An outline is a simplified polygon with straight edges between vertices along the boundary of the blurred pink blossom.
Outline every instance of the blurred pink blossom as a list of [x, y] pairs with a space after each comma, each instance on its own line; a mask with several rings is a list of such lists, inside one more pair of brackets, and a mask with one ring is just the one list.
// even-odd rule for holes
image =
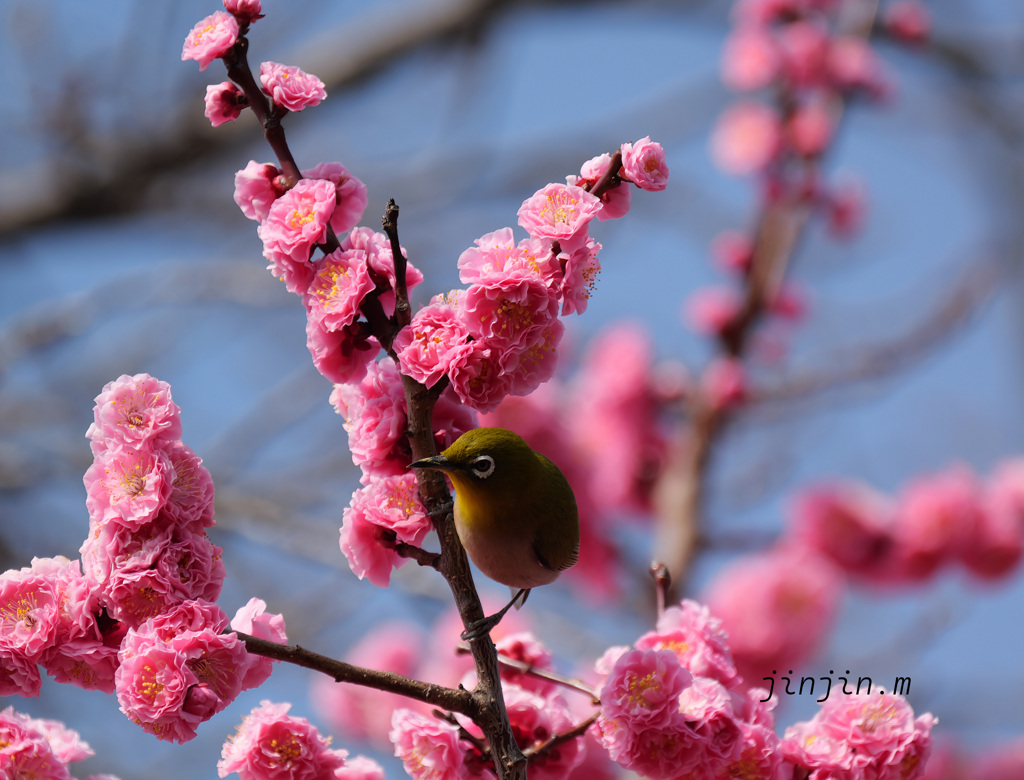
[[786, 140], [796, 153], [803, 157], [814, 158], [820, 156], [828, 147], [831, 142], [834, 130], [834, 120], [831, 112], [826, 104], [819, 100], [810, 100], [801, 104], [794, 110], [785, 127]]
[[974, 531], [968, 543], [961, 551], [961, 558], [975, 575], [986, 578], [995, 578], [1007, 575], [1018, 566], [1024, 553], [1024, 459], [1017, 458], [1001, 463], [984, 486], [983, 499], [983, 508]]
[[[246, 605], [240, 608], [230, 622], [230, 627], [235, 631], [245, 633], [255, 637], [280, 644], [287, 644], [287, 637], [283, 615], [266, 612], [266, 602], [253, 596]], [[276, 661], [256, 654], [248, 653], [248, 662], [241, 685], [241, 690], [248, 690], [259, 686], [270, 677], [273, 665]]]
[[931, 32], [932, 22], [930, 13], [926, 5], [919, 0], [896, 0], [886, 6], [883, 13], [883, 23], [886, 29], [893, 37], [906, 43], [918, 44], [927, 41]]
[[791, 547], [778, 547], [765, 552], [744, 556], [722, 570], [708, 587], [705, 601], [713, 614], [720, 619], [727, 634], [737, 670], [748, 686], [757, 684], [774, 669], [795, 668], [809, 659], [821, 643], [831, 626], [838, 609], [843, 583], [839, 570], [826, 559], [811, 552]]
[[727, 38], [721, 61], [722, 79], [727, 86], [738, 91], [751, 91], [766, 87], [774, 81], [779, 72], [781, 61], [777, 45], [770, 34], [761, 26], [743, 25], [734, 30]]
[[742, 310], [743, 300], [739, 290], [731, 287], [702, 287], [693, 292], [687, 300], [684, 307], [685, 319], [694, 331], [703, 335], [720, 335], [736, 321]]
[[261, 0], [224, 0], [224, 5], [226, 10], [238, 19], [240, 23], [250, 23], [263, 17], [261, 5]]
[[749, 392], [747, 376], [742, 363], [737, 359], [730, 357], [715, 357], [705, 369], [700, 381], [702, 391], [710, 408], [721, 411], [737, 409], [746, 402]]
[[711, 153], [714, 161], [724, 172], [741, 176], [762, 172], [775, 158], [780, 149], [782, 134], [779, 118], [775, 110], [765, 104], [749, 101], [742, 101], [734, 104], [721, 115], [712, 132], [711, 143]]
[[711, 246], [712, 255], [719, 267], [730, 272], [742, 274], [747, 272], [753, 261], [754, 250], [753, 241], [747, 233], [737, 230], [728, 230], [717, 234], [713, 240]]

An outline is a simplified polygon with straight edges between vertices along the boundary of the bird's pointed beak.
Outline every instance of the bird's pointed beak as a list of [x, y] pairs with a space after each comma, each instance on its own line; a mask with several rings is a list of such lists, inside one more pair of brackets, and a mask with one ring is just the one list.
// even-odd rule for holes
[[408, 468], [413, 469], [433, 469], [443, 471], [450, 471], [454, 466], [442, 455], [437, 455], [418, 460], [410, 464]]

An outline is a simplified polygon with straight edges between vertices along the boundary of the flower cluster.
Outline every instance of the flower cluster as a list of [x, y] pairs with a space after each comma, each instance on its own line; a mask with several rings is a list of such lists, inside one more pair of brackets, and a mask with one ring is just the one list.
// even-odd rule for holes
[[460, 279], [467, 287], [434, 298], [396, 338], [395, 347], [403, 373], [430, 387], [446, 376], [460, 401], [482, 412], [493, 411], [507, 395], [526, 396], [553, 375], [563, 328], [558, 315], [583, 314], [600, 270], [598, 256], [601, 246], [589, 236], [590, 221], [624, 216], [629, 205], [627, 181], [652, 191], [665, 189], [668, 173], [662, 146], [645, 137], [634, 144], [623, 144], [615, 156], [603, 155], [584, 163], [579, 176], [569, 176], [566, 184], [549, 184], [524, 201], [518, 212], [519, 222], [530, 237], [517, 241], [511, 228], [503, 228], [478, 238], [459, 258]]
[[214, 604], [198, 601], [188, 601], [150, 619], [137, 628], [129, 629], [119, 652], [120, 663], [115, 678], [118, 700], [124, 713], [145, 731], [165, 740], [184, 742], [196, 737], [196, 727], [230, 704], [242, 689], [249, 657], [244, 645], [234, 633], [222, 633], [228, 626], [227, 616]]
[[877, 584], [922, 582], [947, 565], [957, 561], [982, 580], [1005, 577], [1019, 566], [1024, 550], [1024, 458], [1001, 463], [986, 481], [979, 478], [965, 465], [956, 465], [938, 473], [922, 476], [907, 483], [897, 496], [889, 497], [855, 481], [836, 482], [809, 488], [798, 495], [792, 506], [789, 531], [795, 543], [821, 554], [852, 575]]
[[218, 767], [219, 776], [223, 778], [236, 772], [242, 780], [265, 780], [269, 778], [287, 778], [291, 780], [384, 780], [383, 770], [376, 762], [361, 756], [349, 760], [346, 750], [330, 749], [330, 744], [307, 719], [288, 714], [292, 704], [263, 701], [245, 717], [235, 733], [224, 745]]
[[598, 722], [601, 743], [617, 763], [653, 780], [668, 780], [682, 776], [711, 779], [737, 777], [776, 779], [784, 766], [774, 729], [773, 704], [762, 702], [765, 692], [758, 689], [743, 692], [721, 625], [704, 606], [685, 600], [678, 606], [664, 611], [654, 631], [644, 635], [630, 648], [611, 648], [598, 663], [598, 671], [606, 675], [601, 692], [601, 712]]
[[889, 694], [853, 694], [825, 701], [817, 714], [809, 721], [796, 724], [786, 730], [780, 745], [782, 755], [794, 764], [809, 770], [808, 780], [845, 777], [870, 777], [882, 780], [904, 780], [921, 777], [931, 749], [931, 729], [937, 721], [928, 713], [915, 718], [912, 708], [900, 697]]
[[[6, 778], [37, 778], [41, 780], [71, 778], [69, 764], [81, 761], [94, 755], [94, 751], [81, 739], [79, 734], [58, 721], [32, 718], [17, 712], [10, 706], [0, 712], [0, 774]], [[111, 775], [91, 776], [86, 780], [118, 780]]]
[[910, 780], [921, 778], [931, 746], [931, 729], [936, 720], [929, 714], [916, 718], [904, 699], [890, 695], [848, 695], [827, 701], [812, 721], [793, 725], [780, 740], [774, 729], [774, 702], [759, 688], [745, 689], [732, 657], [726, 634], [707, 608], [686, 599], [679, 606], [665, 610], [653, 631], [643, 636], [631, 647], [610, 648], [596, 665], [604, 677], [598, 723], [600, 739], [613, 759], [623, 766], [653, 780], [687, 777], [717, 780], [740, 777], [756, 780], [779, 780], [784, 777], [835, 778], [871, 777]]
[[95, 419], [87, 433], [95, 460], [84, 476], [90, 520], [89, 536], [80, 548], [84, 573], [99, 585], [109, 615], [132, 629], [188, 599], [217, 600], [225, 573], [219, 550], [207, 537], [206, 528], [213, 525], [214, 485], [200, 458], [181, 441], [180, 411], [172, 399], [169, 386], [144, 373], [133, 377], [125, 375], [107, 384], [96, 400]]
[[[182, 741], [193, 738], [197, 725], [225, 707], [240, 691], [261, 684], [271, 673], [271, 661], [248, 653], [236, 634], [228, 632], [227, 616], [211, 601], [219, 594], [224, 573], [219, 550], [206, 537], [206, 528], [213, 525], [213, 483], [199, 457], [181, 442], [181, 420], [168, 385], [146, 374], [121, 377], [106, 385], [96, 400], [94, 421], [87, 431], [95, 461], [85, 474], [90, 527], [80, 560], [36, 558], [29, 567], [0, 574], [0, 694], [39, 695], [39, 664], [58, 681], [117, 694], [123, 712], [145, 730], [163, 739]], [[286, 642], [282, 617], [265, 613], [265, 603], [253, 598], [236, 616], [231, 627], [276, 642]]]

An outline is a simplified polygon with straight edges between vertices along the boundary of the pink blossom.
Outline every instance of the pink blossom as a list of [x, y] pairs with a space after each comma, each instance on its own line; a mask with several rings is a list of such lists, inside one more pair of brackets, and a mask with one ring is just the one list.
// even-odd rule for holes
[[261, 223], [266, 219], [275, 200], [287, 191], [279, 184], [278, 178], [282, 172], [272, 164], [250, 161], [245, 168], [235, 174], [234, 181], [234, 199], [246, 217]]
[[615, 721], [621, 726], [637, 732], [648, 729], [665, 730], [677, 727], [681, 722], [679, 716], [679, 696], [692, 682], [692, 675], [680, 664], [677, 656], [671, 651], [637, 650], [626, 651], [617, 661], [601, 690], [601, 721]]
[[319, 163], [315, 168], [302, 171], [303, 178], [330, 180], [336, 187], [337, 204], [329, 223], [337, 235], [349, 230], [357, 224], [365, 211], [368, 200], [366, 187], [364, 183], [353, 175], [339, 163]]
[[983, 496], [983, 510], [977, 520], [977, 525], [968, 543], [961, 551], [961, 558], [973, 573], [983, 578], [996, 578], [1004, 576], [1018, 566], [1024, 551], [1024, 459], [1017, 458], [1000, 464], [985, 486]]
[[557, 285], [562, 274], [561, 268], [551, 249], [550, 242], [531, 238], [515, 244], [512, 228], [502, 228], [475, 240], [476, 247], [465, 250], [459, 257], [460, 280], [466, 284], [496, 282], [501, 281], [511, 276], [517, 278], [533, 278], [549, 286]]
[[[596, 217], [601, 221], [620, 218], [629, 212], [631, 197], [631, 187], [622, 183], [607, 190], [600, 197], [601, 207]], [[589, 184], [588, 192], [606, 174], [611, 162], [611, 155], [604, 153], [582, 164], [580, 176], [567, 176], [567, 184], [582, 187]]]
[[131, 529], [137, 529], [154, 518], [164, 505], [170, 495], [174, 473], [170, 460], [164, 451], [145, 446], [137, 449], [127, 445], [116, 444], [97, 453], [94, 461], [83, 477], [87, 494], [87, 505], [92, 522], [98, 524], [113, 522]]
[[[61, 642], [43, 652], [40, 662], [50, 676], [60, 683], [71, 684], [86, 690], [99, 690], [105, 693], [113, 693], [115, 688], [115, 676], [118, 665], [118, 645], [97, 636], [71, 639]], [[114, 637], [120, 636], [119, 631]], [[95, 633], [99, 634], [98, 627]]]
[[783, 760], [779, 748], [780, 740], [773, 729], [744, 722], [739, 722], [742, 738], [739, 755], [719, 768], [714, 776], [714, 780], [789, 780], [793, 776], [791, 767]]
[[700, 769], [699, 762], [702, 757], [699, 737], [684, 723], [677, 728], [665, 729], [646, 728], [638, 731], [622, 727], [619, 721], [600, 719], [598, 725], [601, 743], [608, 751], [610, 757], [622, 766], [650, 780], [675, 780], [692, 777]]
[[336, 206], [336, 188], [332, 182], [320, 179], [301, 179], [294, 187], [273, 202], [266, 218], [258, 227], [258, 233], [264, 245], [265, 254], [269, 256], [283, 255], [296, 263], [308, 263], [313, 246], [326, 241], [326, 228]]
[[790, 547], [778, 547], [763, 553], [745, 556], [723, 570], [710, 584], [705, 600], [713, 614], [719, 618], [729, 637], [731, 650], [738, 672], [750, 684], [755, 683], [773, 669], [795, 668], [811, 656], [826, 635], [837, 611], [842, 584], [838, 570], [827, 560], [810, 552]]
[[407, 773], [415, 780], [463, 780], [467, 775], [464, 754], [471, 744], [460, 739], [458, 727], [434, 717], [419, 714], [407, 709], [396, 709], [393, 714], [390, 737], [396, 756], [401, 759]]
[[360, 755], [346, 759], [345, 765], [335, 770], [334, 776], [336, 780], [386, 780], [384, 770], [378, 763], [367, 757]]
[[338, 330], [328, 330], [316, 317], [307, 317], [306, 331], [307, 335], [307, 347], [310, 353], [315, 367], [327, 379], [336, 384], [361, 382], [366, 375], [368, 367], [379, 354], [380, 346], [376, 339], [368, 335], [368, 329], [358, 324]]
[[783, 283], [774, 293], [766, 303], [770, 312], [780, 318], [794, 322], [798, 322], [806, 316], [809, 305], [806, 291], [795, 283], [784, 283]]
[[219, 84], [207, 86], [204, 115], [209, 119], [213, 127], [217, 127], [229, 121], [234, 121], [248, 105], [248, 100], [240, 88], [230, 81], [224, 81]]
[[931, 32], [932, 21], [927, 7], [919, 0], [896, 0], [884, 8], [883, 21], [886, 29], [893, 37], [906, 43], [916, 44], [926, 42]]
[[708, 364], [701, 378], [701, 389], [710, 407], [720, 411], [733, 410], [743, 405], [748, 397], [748, 384], [746, 372], [741, 362], [733, 357], [717, 357]]
[[343, 250], [339, 248], [324, 258], [317, 265], [316, 271], [303, 299], [310, 318], [316, 319], [326, 330], [333, 331], [340, 330], [352, 324], [360, 316], [360, 308], [367, 295], [373, 291], [375, 286], [370, 277], [366, 253], [361, 250]]
[[368, 473], [391, 474], [404, 474], [411, 459], [411, 451], [405, 437], [405, 398], [398, 369], [391, 359], [383, 359], [368, 365], [366, 375], [358, 385], [337, 385], [331, 395], [331, 403], [344, 419], [353, 461]]
[[860, 694], [827, 699], [811, 721], [799, 723], [786, 730], [781, 746], [784, 756], [798, 766], [817, 773], [811, 776], [830, 777], [844, 777], [853, 772], [858, 776], [876, 777], [882, 780], [916, 780], [922, 776], [931, 747], [931, 730], [936, 721], [929, 713], [915, 718], [911, 707], [900, 697], [889, 694], [877, 695]]
[[215, 488], [209, 471], [202, 465], [202, 461], [191, 448], [178, 441], [167, 447], [166, 452], [171, 464], [173, 475], [170, 492], [162, 510], [179, 525], [191, 527], [196, 531], [214, 524], [213, 516], [214, 512], [213, 504]]
[[260, 80], [263, 92], [270, 96], [275, 104], [291, 111], [300, 111], [307, 107], [317, 106], [326, 96], [324, 84], [319, 78], [306, 73], [296, 66], [288, 66], [273, 62], [262, 62], [260, 66]]
[[469, 342], [468, 346], [449, 367], [448, 374], [452, 389], [462, 403], [481, 412], [493, 412], [509, 393], [512, 378], [501, 369], [499, 351], [489, 346], [486, 341], [478, 341]]
[[261, 0], [224, 0], [224, 5], [226, 10], [238, 19], [240, 23], [250, 23], [263, 17], [261, 5]]
[[675, 653], [681, 665], [693, 675], [713, 679], [730, 689], [740, 683], [728, 644], [728, 637], [722, 628], [721, 621], [713, 617], [706, 606], [688, 599], [682, 601], [679, 606], [667, 608], [658, 620], [656, 631], [646, 633], [633, 644], [637, 650], [668, 650]]
[[705, 335], [719, 335], [725, 332], [737, 319], [742, 311], [743, 301], [738, 291], [730, 287], [703, 287], [695, 291], [686, 302], [684, 312], [687, 322], [695, 332]]
[[[226, 707], [238, 695], [247, 663], [245, 646], [234, 633], [219, 633], [227, 618], [213, 605], [185, 603], [170, 612], [129, 631], [123, 640], [119, 656], [120, 664], [115, 677], [117, 697], [123, 712], [146, 731], [162, 739], [183, 742], [194, 738], [198, 725]], [[198, 627], [210, 615], [214, 615], [213, 627]]]
[[463, 319], [474, 337], [485, 340], [503, 352], [522, 348], [530, 342], [537, 329], [546, 328], [558, 316], [558, 299], [542, 282], [536, 279], [508, 276], [472, 285], [466, 293], [462, 310]]
[[368, 485], [355, 493], [343, 516], [340, 545], [353, 571], [361, 580], [364, 576], [379, 587], [386, 587], [389, 583], [392, 568], [399, 568], [409, 560], [394, 553], [393, 546], [386, 543], [389, 538], [418, 546], [432, 527], [429, 518], [419, 501], [417, 480], [414, 474], [407, 473], [395, 476], [379, 477], [370, 476]]
[[[530, 631], [505, 635], [495, 642], [497, 652], [502, 656], [518, 661], [535, 670], [552, 670], [552, 655]], [[503, 665], [500, 670], [502, 679], [534, 694], [544, 696], [556, 690], [556, 684], [538, 676], [526, 673]]]
[[[523, 749], [537, 748], [553, 736], [569, 730], [576, 724], [562, 696], [557, 691], [545, 696], [537, 694], [513, 684], [503, 684], [503, 692], [510, 723], [518, 745]], [[563, 780], [582, 760], [581, 739], [577, 738], [563, 743], [557, 748], [530, 762], [530, 776], [536, 780]], [[468, 730], [479, 735], [479, 729], [472, 726]]]
[[[400, 695], [372, 688], [336, 682], [319, 674], [313, 681], [311, 695], [317, 710], [335, 730], [343, 732], [353, 739], [371, 742], [380, 748], [393, 749], [387, 738], [395, 709], [415, 708], [426, 714], [430, 708]], [[427, 679], [434, 679], [419, 673], [419, 661], [425, 654], [423, 647], [426, 638], [418, 627], [406, 622], [388, 622], [372, 628], [345, 654], [345, 660], [353, 665], [370, 667], [409, 677], [418, 676]]]
[[[379, 298], [386, 315], [390, 317], [394, 314], [395, 301], [396, 269], [389, 239], [382, 233], [363, 227], [356, 227], [346, 236], [341, 245], [343, 250], [360, 249], [366, 252], [370, 268], [376, 274], [387, 279], [391, 289], [382, 293]], [[409, 291], [424, 280], [423, 274], [413, 264], [406, 262], [406, 284]], [[407, 253], [402, 249], [402, 254], [404, 258]]]
[[982, 518], [981, 491], [975, 477], [966, 466], [958, 465], [938, 474], [918, 478], [905, 486], [898, 499], [894, 531], [895, 541], [895, 565], [899, 574], [916, 580], [930, 576], [943, 564], [955, 558], [966, 548]]
[[693, 684], [682, 692], [679, 699], [679, 710], [687, 724], [701, 738], [699, 743], [700, 751], [703, 755], [701, 762], [708, 771], [713, 772], [736, 759], [743, 748], [743, 734], [739, 720], [733, 710], [732, 697], [727, 689], [716, 680], [704, 677], [694, 677]]
[[890, 87], [881, 64], [870, 44], [860, 37], [851, 35], [837, 37], [831, 43], [828, 53], [827, 64], [828, 74], [835, 87], [848, 92], [865, 92], [869, 97], [882, 98], [889, 93]]
[[0, 770], [5, 778], [31, 778], [35, 780], [69, 780], [68, 763], [81, 761], [94, 755], [94, 751], [81, 738], [79, 734], [58, 721], [32, 718], [17, 712], [10, 706], [0, 712]]
[[780, 57], [778, 48], [771, 35], [759, 26], [745, 25], [739, 27], [727, 38], [721, 62], [722, 78], [724, 83], [732, 89], [740, 91], [751, 91], [769, 86], [776, 78], [780, 69]]
[[568, 256], [564, 253], [558, 254], [558, 260], [564, 264], [564, 270], [560, 288], [562, 303], [561, 313], [563, 316], [573, 313], [582, 314], [586, 311], [590, 297], [593, 293], [601, 268], [598, 258], [602, 245], [592, 239], [588, 239], [587, 243]]
[[829, 53], [830, 37], [829, 32], [821, 22], [804, 19], [782, 26], [778, 31], [778, 40], [782, 56], [783, 70], [788, 81], [796, 87], [806, 88], [820, 85], [827, 73], [826, 64]]
[[142, 372], [134, 376], [123, 375], [105, 385], [95, 400], [94, 419], [85, 436], [91, 440], [94, 453], [99, 449], [106, 449], [115, 444], [122, 444], [138, 447], [144, 443], [168, 443], [181, 438], [180, 408], [172, 401], [170, 385]]
[[61, 595], [53, 579], [43, 572], [37, 571], [35, 564], [39, 559], [33, 559], [33, 567], [7, 571], [0, 575], [0, 648], [19, 654], [34, 662], [38, 660], [40, 654], [54, 643], [59, 628]]
[[626, 178], [642, 189], [649, 191], [663, 191], [667, 185], [669, 173], [664, 150], [659, 143], [651, 141], [650, 136], [646, 136], [634, 143], [625, 143], [621, 145], [622, 165]]
[[822, 101], [813, 100], [804, 103], [797, 107], [788, 121], [785, 128], [786, 138], [793, 150], [801, 156], [811, 158], [817, 157], [823, 153], [831, 142], [834, 129], [834, 121], [831, 111]]
[[83, 543], [81, 553], [86, 572], [99, 583], [107, 601], [107, 607], [113, 617], [134, 627], [184, 601], [199, 598], [213, 601], [219, 595], [225, 572], [220, 548], [212, 544], [204, 531], [182, 527], [168, 520], [148, 524], [136, 530], [112, 524], [98, 529]]
[[196, 24], [185, 39], [181, 56], [182, 61], [193, 59], [199, 62], [201, 71], [205, 70], [213, 60], [225, 56], [236, 43], [239, 33], [239, 27], [235, 18], [228, 13], [217, 11]]
[[[284, 618], [281, 614], [266, 613], [266, 604], [263, 600], [254, 597], [244, 606], [238, 610], [230, 623], [231, 628], [235, 631], [280, 644], [288, 644]], [[250, 653], [249, 660], [241, 686], [242, 691], [257, 687], [270, 677], [274, 660]]]
[[503, 353], [499, 358], [503, 370], [510, 378], [509, 393], [513, 395], [528, 395], [553, 376], [557, 363], [558, 347], [565, 329], [559, 320], [555, 319], [527, 330], [518, 346]]
[[276, 704], [264, 699], [258, 707], [254, 708], [243, 720], [236, 733], [223, 746], [221, 759], [218, 763], [218, 774], [222, 778], [236, 772], [242, 780], [265, 780], [269, 778], [289, 778], [293, 780], [323, 780], [334, 777], [334, 773], [345, 764], [346, 751], [329, 749], [330, 740], [323, 738], [308, 719], [287, 715], [292, 705], [288, 703]]
[[576, 493], [592, 494], [598, 506], [618, 507], [634, 511], [646, 511], [650, 504], [650, 475], [657, 472], [664, 453], [664, 435], [658, 429], [658, 409], [651, 382], [653, 367], [653, 347], [646, 331], [634, 323], [623, 323], [606, 329], [593, 340], [584, 357], [580, 372], [572, 393], [577, 414], [568, 416], [571, 435], [576, 447], [588, 456], [587, 470], [590, 487]]
[[588, 223], [597, 215], [601, 207], [601, 200], [579, 187], [559, 184], [549, 184], [525, 201], [518, 212], [519, 223], [534, 238], [543, 238], [559, 242], [562, 251], [571, 252], [586, 243]]
[[[0, 696], [8, 696], [13, 695], [25, 697], [34, 697], [39, 696], [41, 688], [41, 677], [37, 661], [28, 657], [21, 650], [11, 649], [5, 646], [0, 646]], [[0, 621], [0, 626], [5, 624]]]
[[400, 331], [395, 337], [393, 344], [402, 373], [431, 388], [449, 372], [453, 364], [460, 362], [470, 349], [468, 344], [469, 332], [454, 308], [445, 302], [435, 302], [418, 311], [413, 317], [411, 323]]
[[722, 170], [735, 175], [747, 175], [761, 172], [775, 159], [779, 151], [782, 137], [779, 117], [773, 109], [761, 103], [744, 101], [735, 103], [721, 115], [712, 133], [711, 152], [713, 160]]
[[791, 507], [791, 531], [797, 542], [825, 555], [847, 571], [869, 575], [881, 572], [893, 547], [894, 508], [892, 502], [866, 485], [845, 481], [811, 487], [798, 494]]
[[753, 262], [754, 252], [753, 242], [748, 234], [737, 230], [730, 230], [717, 234], [712, 242], [711, 251], [713, 256], [719, 267], [727, 271], [743, 274], [747, 272]]

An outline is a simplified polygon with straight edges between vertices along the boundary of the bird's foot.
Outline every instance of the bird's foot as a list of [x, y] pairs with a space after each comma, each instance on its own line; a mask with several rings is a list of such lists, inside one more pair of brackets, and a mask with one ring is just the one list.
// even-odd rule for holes
[[470, 624], [461, 634], [461, 640], [468, 642], [472, 642], [487, 636], [494, 627], [498, 625], [508, 610], [519, 602], [525, 603], [526, 598], [529, 594], [529, 589], [520, 589], [513, 597], [511, 601], [500, 610], [492, 615], [480, 619]]

